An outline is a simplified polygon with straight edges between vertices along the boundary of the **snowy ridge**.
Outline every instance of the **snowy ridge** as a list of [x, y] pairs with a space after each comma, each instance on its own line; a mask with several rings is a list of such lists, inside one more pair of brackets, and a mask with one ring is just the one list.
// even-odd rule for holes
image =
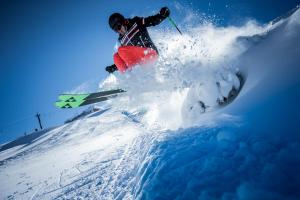
[[[124, 86], [127, 94], [108, 103], [107, 108], [104, 112], [98, 112], [49, 131], [25, 145], [0, 151], [0, 199], [232, 199], [298, 199], [300, 182], [299, 174], [300, 160], [298, 153], [300, 149], [300, 140], [298, 132], [299, 111], [296, 107], [300, 94], [299, 86], [300, 40], [300, 11], [298, 10], [289, 17], [273, 25], [261, 26], [252, 21], [241, 27], [215, 27], [209, 23], [192, 28], [182, 37], [173, 33], [163, 33], [153, 32], [154, 40], [161, 51], [161, 59], [154, 65], [137, 67], [129, 73], [123, 76], [117, 74], [109, 77], [99, 84], [101, 88]], [[200, 99], [210, 105], [230, 88], [236, 86], [234, 75], [237, 70], [248, 77], [243, 89], [235, 101], [226, 107], [203, 115], [200, 108], [188, 109]], [[221, 91], [217, 89], [216, 82], [222, 82]]]

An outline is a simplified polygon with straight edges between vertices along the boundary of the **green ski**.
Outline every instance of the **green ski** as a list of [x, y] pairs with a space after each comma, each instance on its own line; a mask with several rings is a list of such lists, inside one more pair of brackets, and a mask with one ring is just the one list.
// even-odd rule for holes
[[96, 103], [108, 100], [112, 98], [118, 97], [116, 96], [118, 95], [112, 95], [110, 96], [102, 97], [86, 100], [76, 102], [75, 100], [75, 102], [71, 102], [59, 101], [55, 102], [55, 106], [61, 108], [75, 108]]
[[59, 95], [59, 101], [55, 102], [55, 106], [61, 108], [74, 108], [104, 101], [117, 97], [118, 94], [121, 93], [125, 92], [125, 91], [121, 89], [117, 89], [115, 90], [111, 90], [98, 92], [94, 93], [80, 94], [65, 94]]
[[86, 100], [93, 99], [110, 95], [117, 94], [125, 92], [125, 90], [119, 89], [114, 89], [116, 90], [112, 90], [97, 92], [93, 93], [81, 94], [62, 94], [58, 96], [59, 100], [67, 102], [78, 102]]

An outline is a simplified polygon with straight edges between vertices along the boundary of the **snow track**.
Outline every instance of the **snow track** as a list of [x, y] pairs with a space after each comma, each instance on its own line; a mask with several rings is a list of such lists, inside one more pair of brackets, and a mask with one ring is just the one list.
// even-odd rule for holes
[[[51, 131], [45, 135], [30, 148], [20, 155], [11, 157], [9, 163], [1, 166], [2, 175], [6, 174], [7, 170], [11, 171], [13, 169], [8, 165], [17, 166], [19, 162], [23, 163], [25, 158], [27, 163], [36, 162], [38, 159], [38, 168], [30, 172], [23, 168], [14, 168], [15, 176], [19, 174], [25, 174], [18, 178], [23, 180], [22, 184], [26, 193], [16, 193], [12, 195], [15, 198], [28, 196], [28, 199], [70, 199], [74, 197], [88, 199], [132, 199], [132, 191], [140, 165], [143, 161], [157, 134], [153, 134], [153, 130], [149, 130], [139, 122], [135, 114], [125, 113], [125, 114], [113, 112], [107, 112], [99, 116], [87, 118], [70, 123]], [[31, 173], [38, 174], [35, 181], [39, 183], [35, 185], [30, 184], [30, 188], [27, 188], [28, 182], [33, 179]], [[114, 123], [113, 129], [109, 124]], [[43, 171], [47, 172], [52, 171], [51, 175]], [[9, 176], [14, 176], [12, 172]]]

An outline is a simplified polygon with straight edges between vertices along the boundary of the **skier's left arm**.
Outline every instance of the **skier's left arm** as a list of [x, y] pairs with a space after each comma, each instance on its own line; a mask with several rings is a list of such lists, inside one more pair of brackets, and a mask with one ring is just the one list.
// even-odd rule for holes
[[170, 15], [170, 11], [169, 8], [165, 7], [163, 7], [158, 14], [151, 16], [143, 18], [142, 19], [142, 25], [146, 26], [147, 27], [151, 26], [155, 26], [159, 24]]

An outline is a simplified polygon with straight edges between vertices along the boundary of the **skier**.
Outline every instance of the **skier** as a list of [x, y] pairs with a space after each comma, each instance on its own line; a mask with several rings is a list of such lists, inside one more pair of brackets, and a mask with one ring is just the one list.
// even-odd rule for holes
[[113, 13], [109, 18], [109, 24], [112, 29], [119, 34], [118, 42], [120, 42], [120, 46], [117, 52], [113, 55], [114, 64], [106, 67], [106, 72], [112, 73], [117, 70], [124, 74], [126, 70], [131, 68], [137, 64], [142, 64], [156, 60], [158, 56], [158, 51], [156, 47], [152, 41], [147, 31], [147, 27], [154, 26], [159, 24], [170, 15], [170, 11], [167, 7], [163, 7], [158, 14], [151, 16], [143, 18], [144, 17], [137, 17], [125, 19], [124, 16], [119, 13]]

